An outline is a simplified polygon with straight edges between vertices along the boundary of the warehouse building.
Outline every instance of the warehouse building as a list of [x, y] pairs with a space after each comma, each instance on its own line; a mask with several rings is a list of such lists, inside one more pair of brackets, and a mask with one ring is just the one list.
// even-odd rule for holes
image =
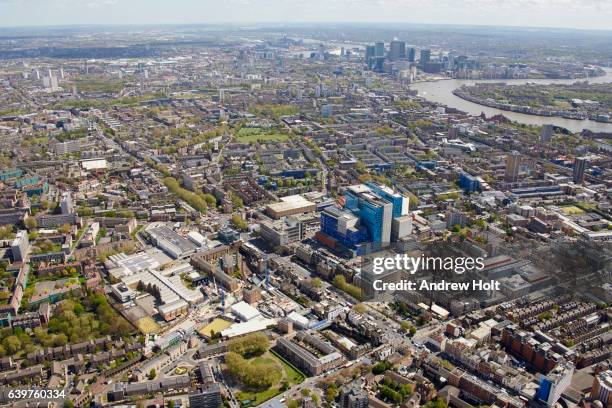
[[183, 237], [165, 225], [162, 225], [151, 228], [146, 231], [152, 243], [175, 259], [184, 258], [195, 253], [198, 248], [198, 246], [191, 241]]
[[283, 217], [304, 213], [311, 212], [316, 210], [316, 204], [306, 199], [300, 195], [294, 195], [292, 196], [282, 197], [280, 203], [269, 204], [266, 208], [266, 213], [271, 217], [275, 219], [279, 219]]

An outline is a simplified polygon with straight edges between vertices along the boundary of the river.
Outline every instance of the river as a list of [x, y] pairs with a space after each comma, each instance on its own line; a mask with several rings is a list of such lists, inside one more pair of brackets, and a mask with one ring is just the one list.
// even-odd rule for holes
[[[606, 123], [589, 120], [575, 120], [558, 117], [548, 117], [511, 112], [485, 106], [470, 102], [456, 96], [451, 92], [463, 85], [471, 85], [484, 82], [502, 82], [512, 85], [524, 84], [528, 82], [532, 83], [547, 84], [557, 83], [564, 84], [570, 84], [580, 80], [548, 79], [508, 79], [486, 80], [472, 80], [442, 79], [440, 80], [417, 82], [410, 87], [418, 91], [418, 95], [430, 101], [440, 103], [455, 108], [473, 115], [479, 115], [483, 112], [489, 117], [500, 114], [511, 120], [521, 123], [536, 125], [551, 124], [568, 129], [573, 132], [579, 132], [586, 129], [596, 132], [612, 132], [612, 123]], [[596, 77], [588, 79], [590, 83], [609, 83], [612, 87], [612, 68], [603, 68], [607, 73], [603, 76]]]

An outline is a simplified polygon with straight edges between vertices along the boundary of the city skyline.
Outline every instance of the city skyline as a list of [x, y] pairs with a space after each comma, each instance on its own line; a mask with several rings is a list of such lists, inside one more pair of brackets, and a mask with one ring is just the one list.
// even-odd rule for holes
[[242, 24], [265, 23], [369, 23], [428, 24], [558, 28], [608, 30], [612, 29], [609, 22], [612, 17], [612, 3], [599, 0], [543, 0], [535, 1], [515, 0], [504, 2], [493, 0], [479, 1], [471, 0], [458, 4], [448, 1], [422, 3], [415, 0], [380, 0], [373, 2], [361, 0], [336, 0], [329, 2], [318, 0], [306, 3], [293, 0], [274, 1], [270, 0], [229, 0], [220, 4], [210, 1], [181, 0], [171, 3], [160, 0], [47, 0], [0, 0], [0, 27], [56, 26], [69, 25], [121, 25], [233, 23]]
[[[449, 408], [612, 407], [612, 58], [611, 1], [532, 0], [439, 2], [408, 0], [229, 0], [217, 3], [207, 0], [0, 0], [0, 23], [21, 27], [0, 27], [0, 387], [0, 406], [218, 408]], [[590, 30], [513, 26], [577, 25]]]

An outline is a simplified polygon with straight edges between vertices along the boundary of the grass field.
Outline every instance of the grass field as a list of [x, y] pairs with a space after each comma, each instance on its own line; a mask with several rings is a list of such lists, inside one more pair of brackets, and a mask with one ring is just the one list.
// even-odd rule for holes
[[250, 401], [242, 406], [256, 406], [270, 399], [284, 391], [282, 385], [285, 381], [289, 387], [300, 383], [304, 381], [305, 375], [280, 356], [274, 352], [270, 351], [261, 356], [250, 360], [250, 364], [256, 365], [273, 364], [281, 369], [282, 376], [279, 382], [266, 390], [258, 392], [242, 390], [237, 392], [236, 396], [239, 401], [243, 402]]
[[150, 334], [159, 332], [160, 328], [160, 327], [152, 318], [147, 316], [142, 318], [138, 320], [136, 324], [139, 330], [144, 334]]
[[566, 206], [562, 208], [563, 213], [567, 215], [581, 215], [585, 213], [583, 210], [575, 206]]
[[582, 201], [577, 203], [577, 206], [582, 209], [586, 211], [589, 211], [597, 209], [597, 204], [592, 202], [588, 202]]
[[277, 359], [280, 361], [283, 366], [284, 370], [286, 374], [286, 377], [291, 385], [298, 384], [304, 381], [305, 375], [282, 357], [272, 350], [270, 353]]
[[251, 364], [255, 366], [259, 366], [267, 364], [275, 364], [275, 362], [273, 359], [265, 357], [258, 357], [251, 360]]
[[229, 327], [232, 323], [220, 318], [215, 318], [212, 322], [197, 331], [202, 337], [211, 338], [213, 333], [219, 333], [223, 330]]
[[289, 135], [281, 133], [269, 132], [265, 132], [260, 128], [241, 128], [236, 134], [238, 142], [243, 143], [255, 143], [261, 141], [276, 141], [283, 142], [289, 140]]

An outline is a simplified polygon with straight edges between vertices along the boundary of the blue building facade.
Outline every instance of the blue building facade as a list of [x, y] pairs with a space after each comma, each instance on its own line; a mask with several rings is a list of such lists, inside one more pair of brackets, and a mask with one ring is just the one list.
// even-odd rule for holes
[[481, 184], [479, 178], [466, 173], [461, 173], [459, 180], [459, 185], [462, 190], [467, 193], [471, 193], [481, 191]]
[[417, 162], [416, 167], [417, 170], [427, 169], [430, 170], [434, 170], [437, 166], [437, 161], [435, 160], [429, 160], [427, 161], [421, 161]]
[[392, 217], [395, 218], [402, 216], [404, 197], [394, 192], [389, 189], [371, 182], [365, 184], [372, 192], [382, 199], [391, 202], [393, 207], [392, 212]]
[[354, 217], [351, 213], [343, 210], [337, 206], [332, 206], [325, 208], [321, 215], [320, 231], [335, 240], [342, 246], [351, 250], [358, 251], [361, 243], [369, 241], [368, 230], [363, 226], [358, 226], [346, 228], [340, 225], [341, 223], [340, 219], [343, 217]]
[[13, 178], [20, 177], [23, 173], [23, 171], [19, 169], [12, 169], [10, 170], [5, 170], [1, 172], [0, 173], [0, 181], [6, 181]]
[[374, 244], [388, 244], [391, 240], [392, 220], [408, 213], [408, 203], [406, 198], [387, 187], [371, 183], [366, 185], [357, 185], [348, 187], [344, 194], [345, 202], [344, 209], [334, 206], [324, 210], [321, 217], [321, 228], [320, 232], [332, 238], [342, 245], [353, 250], [365, 243]]

